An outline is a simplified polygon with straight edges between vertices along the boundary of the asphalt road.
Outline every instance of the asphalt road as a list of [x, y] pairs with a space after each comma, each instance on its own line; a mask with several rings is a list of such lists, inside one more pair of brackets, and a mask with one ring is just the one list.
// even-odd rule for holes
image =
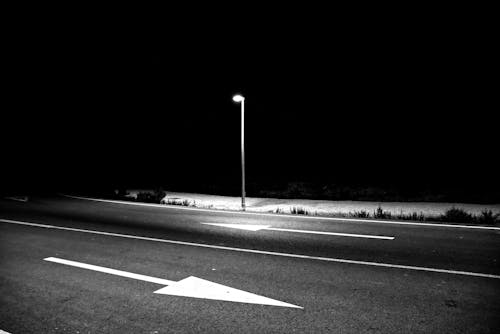
[[[500, 230], [390, 224], [209, 211], [170, 207], [153, 207], [91, 201], [56, 196], [31, 198], [26, 202], [0, 199], [0, 329], [12, 333], [342, 333], [500, 333]], [[192, 276], [297, 306], [291, 307], [245, 303], [154, 293], [166, 285], [43, 260], [50, 257], [178, 282]], [[264, 225], [268, 228], [254, 231], [209, 224]], [[358, 235], [353, 236], [303, 233], [299, 231]], [[359, 235], [390, 237], [385, 239], [366, 238]]]

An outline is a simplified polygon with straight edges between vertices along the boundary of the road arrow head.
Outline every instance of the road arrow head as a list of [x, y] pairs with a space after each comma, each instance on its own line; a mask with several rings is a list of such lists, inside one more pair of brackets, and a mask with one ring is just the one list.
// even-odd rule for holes
[[210, 225], [224, 227], [253, 231], [257, 231], [271, 227], [268, 225], [261, 225], [241, 224], [234, 224], [216, 223], [201, 223], [205, 225]]
[[236, 302], [286, 307], [297, 308], [302, 308], [302, 307], [261, 296], [241, 290], [236, 289], [209, 281], [192, 276], [189, 277], [154, 292], [154, 293], [186, 297], [216, 300]]

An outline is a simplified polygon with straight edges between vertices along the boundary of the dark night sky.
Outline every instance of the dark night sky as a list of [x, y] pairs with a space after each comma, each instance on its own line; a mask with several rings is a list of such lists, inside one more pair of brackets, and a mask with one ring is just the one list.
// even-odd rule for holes
[[82, 185], [168, 185], [172, 182], [191, 184], [201, 182], [239, 183], [239, 106], [230, 99], [238, 91], [246, 96], [247, 172], [250, 181], [299, 180], [404, 186], [416, 184], [497, 187], [497, 153], [498, 124], [492, 117], [498, 111], [491, 72], [492, 43], [487, 34], [488, 26], [468, 23], [463, 17], [455, 22], [418, 18], [406, 24], [404, 16], [396, 20], [337, 20], [337, 16], [329, 18], [302, 20], [298, 18], [265, 26], [257, 19], [249, 29], [241, 29], [243, 23], [236, 20], [216, 27], [175, 22], [148, 26], [142, 29], [113, 27], [95, 29], [88, 23], [71, 29], [58, 25], [42, 29], [28, 28], [13, 37], [7, 64], [7, 103], [3, 108], [2, 141], [3, 181], [11, 186], [22, 183], [41, 187], [52, 184], [76, 187]]

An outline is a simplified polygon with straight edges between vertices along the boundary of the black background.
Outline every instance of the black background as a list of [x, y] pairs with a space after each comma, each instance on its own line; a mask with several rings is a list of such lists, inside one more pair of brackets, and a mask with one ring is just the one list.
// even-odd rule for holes
[[246, 96], [246, 142], [247, 176], [251, 192], [260, 187], [296, 181], [364, 186], [441, 189], [452, 188], [458, 191], [498, 195], [498, 124], [493, 115], [499, 110], [494, 87], [493, 46], [490, 23], [481, 11], [455, 10], [380, 8], [322, 9], [307, 11], [296, 7], [294, 12], [258, 10], [242, 18], [240, 9], [216, 17], [200, 11], [196, 14], [165, 9], [155, 16], [128, 16], [116, 21], [105, 15], [97, 22], [87, 16], [76, 18], [67, 14], [63, 20], [15, 21], [9, 27], [6, 48], [4, 102], [2, 114], [2, 184], [11, 192], [21, 190], [133, 187], [161, 187], [178, 190], [214, 189], [220, 186], [237, 194], [240, 180], [240, 107], [231, 100], [234, 93]]

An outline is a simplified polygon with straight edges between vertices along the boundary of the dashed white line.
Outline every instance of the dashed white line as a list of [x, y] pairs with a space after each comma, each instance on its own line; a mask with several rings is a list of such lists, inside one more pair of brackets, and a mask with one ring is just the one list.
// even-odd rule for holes
[[4, 199], [13, 200], [13, 201], [26, 202], [28, 201], [27, 197], [4, 197]]
[[389, 240], [394, 240], [396, 237], [388, 236], [369, 235], [332, 232], [315, 231], [307, 230], [288, 229], [282, 228], [274, 228], [270, 226], [266, 225], [259, 225], [237, 224], [215, 223], [202, 223], [200, 224], [238, 229], [250, 231], [268, 230], [272, 231], [297, 233], [308, 234], [324, 235], [333, 236], [349, 237], [362, 238], [374, 239]]
[[57, 226], [17, 221], [5, 219], [0, 219], [0, 222], [36, 227], [71, 231], [101, 235], [124, 238], [149, 241], [205, 248], [216, 249], [249, 253], [267, 255], [295, 258], [332, 262], [354, 264], [381, 267], [404, 269], [409, 270], [452, 274], [487, 278], [500, 279], [500, 275], [461, 271], [423, 267], [402, 265], [344, 259], [312, 256], [305, 255], [247, 249], [214, 245], [203, 244], [164, 239], [146, 237], [91, 230], [80, 229]]

